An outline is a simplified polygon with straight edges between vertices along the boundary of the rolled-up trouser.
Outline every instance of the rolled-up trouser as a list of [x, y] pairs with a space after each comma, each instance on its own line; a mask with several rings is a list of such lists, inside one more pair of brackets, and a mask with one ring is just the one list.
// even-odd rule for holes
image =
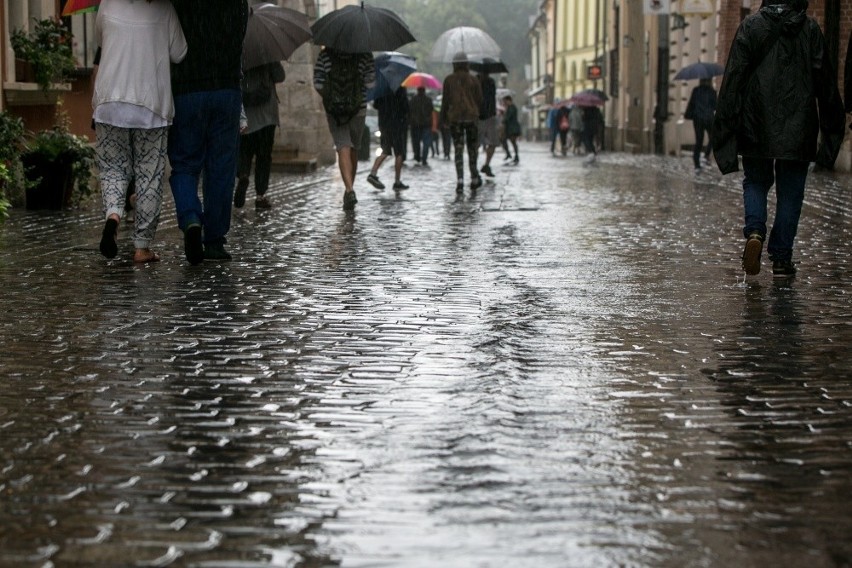
[[141, 249], [150, 248], [160, 220], [168, 134], [168, 127], [146, 129], [124, 128], [96, 122], [96, 148], [105, 217], [115, 214], [120, 218], [124, 215], [126, 192], [131, 179], [135, 182], [136, 203], [135, 208], [135, 223], [133, 237], [134, 247]]

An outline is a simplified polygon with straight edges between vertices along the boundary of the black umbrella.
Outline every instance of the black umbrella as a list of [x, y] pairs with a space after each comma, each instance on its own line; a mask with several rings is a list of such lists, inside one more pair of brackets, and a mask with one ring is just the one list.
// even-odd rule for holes
[[675, 75], [674, 80], [681, 80], [705, 79], [724, 74], [724, 68], [721, 64], [713, 63], [697, 62], [683, 68]]
[[367, 6], [362, 1], [360, 5], [348, 5], [327, 14], [315, 22], [311, 27], [314, 43], [349, 53], [361, 53], [379, 51], [391, 51], [416, 40], [403, 20], [395, 13], [389, 9]]
[[492, 74], [495, 73], [508, 73], [508, 70], [504, 62], [498, 59], [488, 57], [484, 57], [479, 60], [471, 60], [469, 64], [470, 69], [475, 72]]
[[243, 68], [247, 69], [288, 59], [299, 46], [311, 39], [311, 32], [307, 16], [295, 10], [276, 6], [268, 3], [253, 6], [250, 10], [243, 48]]

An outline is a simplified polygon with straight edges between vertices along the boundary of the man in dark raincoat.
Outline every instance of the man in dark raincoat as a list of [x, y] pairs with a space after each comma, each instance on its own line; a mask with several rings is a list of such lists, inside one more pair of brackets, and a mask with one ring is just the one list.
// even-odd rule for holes
[[[761, 253], [767, 230], [767, 194], [772, 185], [776, 185], [777, 207], [767, 249], [773, 264], [773, 277], [790, 278], [797, 272], [792, 260], [793, 248], [803, 201], [805, 183], [810, 162], [815, 161], [821, 167], [832, 168], [840, 148], [845, 130], [845, 116], [824, 36], [816, 21], [806, 15], [808, 0], [764, 0], [759, 12], [743, 20], [732, 44], [719, 96], [712, 137], [715, 159], [722, 174], [738, 171], [738, 154], [742, 155], [744, 172], [743, 189], [745, 220], [743, 233], [746, 240], [742, 268], [750, 275], [759, 274]], [[817, 141], [821, 131], [823, 140], [818, 150]]]

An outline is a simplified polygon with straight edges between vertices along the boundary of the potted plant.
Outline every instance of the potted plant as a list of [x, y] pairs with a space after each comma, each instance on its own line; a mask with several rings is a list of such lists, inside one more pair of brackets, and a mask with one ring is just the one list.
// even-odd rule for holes
[[31, 182], [26, 189], [26, 206], [30, 209], [60, 209], [71, 205], [92, 193], [91, 180], [96, 153], [85, 136], [77, 136], [69, 131], [67, 117], [60, 112], [60, 120], [53, 128], [30, 135], [26, 141], [21, 157], [26, 176]]
[[21, 143], [24, 133], [24, 127], [22, 119], [5, 111], [0, 111], [0, 218], [4, 217], [9, 206], [23, 203], [24, 187], [25, 185], [20, 155], [21, 151]]
[[16, 57], [31, 66], [34, 81], [46, 92], [52, 84], [65, 82], [76, 69], [76, 63], [72, 49], [73, 36], [70, 30], [57, 18], [36, 19], [32, 31], [26, 31], [19, 29], [14, 30], [11, 35], [11, 44]]

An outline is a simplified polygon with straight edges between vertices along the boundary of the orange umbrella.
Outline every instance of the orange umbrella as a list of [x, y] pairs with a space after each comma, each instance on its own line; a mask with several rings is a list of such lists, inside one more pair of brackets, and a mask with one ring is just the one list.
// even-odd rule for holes
[[62, 12], [62, 17], [80, 13], [96, 11], [100, 3], [100, 0], [68, 0]]

